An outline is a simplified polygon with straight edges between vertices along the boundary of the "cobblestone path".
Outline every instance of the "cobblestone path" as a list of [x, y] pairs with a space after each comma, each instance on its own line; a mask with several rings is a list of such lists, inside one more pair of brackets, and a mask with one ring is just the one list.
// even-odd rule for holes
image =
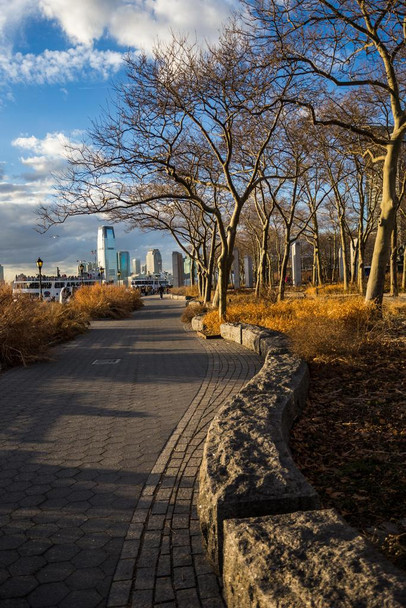
[[182, 303], [147, 297], [145, 308], [126, 321], [97, 321], [89, 333], [56, 350], [54, 360], [0, 374], [0, 608], [39, 607], [88, 608], [110, 606], [212, 608], [223, 605], [217, 580], [203, 556], [196, 514], [197, 473], [207, 428], [218, 407], [260, 369], [260, 359], [241, 347], [221, 341], [200, 341], [179, 322]]

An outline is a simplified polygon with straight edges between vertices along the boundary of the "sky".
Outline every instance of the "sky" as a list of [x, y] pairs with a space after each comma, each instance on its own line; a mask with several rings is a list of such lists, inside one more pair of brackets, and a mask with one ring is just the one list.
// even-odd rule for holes
[[[102, 216], [84, 216], [72, 218], [42, 234], [38, 232], [36, 210], [55, 196], [54, 175], [65, 166], [65, 147], [72, 142], [78, 142], [114, 95], [113, 85], [126, 77], [122, 59], [129, 52], [144, 50], [149, 53], [158, 40], [169, 41], [172, 32], [186, 34], [201, 40], [216, 40], [220, 28], [237, 4], [237, 0], [0, 0], [0, 263], [4, 268], [6, 281], [11, 281], [17, 273], [35, 274], [37, 257], [44, 261], [43, 274], [55, 274], [57, 265], [62, 272], [75, 272], [78, 260], [93, 261], [92, 251], [96, 248], [97, 226], [110, 223]], [[131, 256], [144, 261], [148, 248], [159, 248], [162, 254], [164, 270], [171, 270], [171, 252], [179, 248], [174, 241], [158, 232], [142, 233], [138, 231], [127, 232], [125, 225], [115, 225], [117, 250], [129, 250]]]

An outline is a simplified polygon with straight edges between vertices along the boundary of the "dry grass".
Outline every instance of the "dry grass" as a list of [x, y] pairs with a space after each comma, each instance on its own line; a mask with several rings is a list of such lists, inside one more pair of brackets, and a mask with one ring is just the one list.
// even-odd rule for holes
[[[383, 319], [378, 316], [374, 307], [365, 303], [361, 296], [346, 296], [348, 297], [288, 299], [274, 304], [249, 298], [239, 297], [230, 301], [227, 311], [227, 322], [242, 322], [260, 326], [286, 333], [291, 338], [294, 351], [309, 361], [330, 362], [340, 360], [354, 360], [366, 346], [380, 341], [381, 333], [394, 323], [402, 310], [406, 312], [406, 302], [393, 305], [385, 305]], [[218, 311], [212, 310], [205, 316], [205, 324], [209, 333], [219, 333]]]
[[203, 314], [207, 312], [207, 307], [200, 304], [193, 304], [186, 307], [185, 308], [181, 316], [181, 321], [184, 323], [191, 323], [192, 320], [195, 316]]
[[[290, 336], [294, 350], [309, 361], [311, 378], [309, 397], [303, 414], [293, 429], [290, 442], [296, 463], [319, 493], [324, 508], [335, 508], [394, 562], [397, 566], [406, 569], [406, 476], [404, 464], [405, 447], [406, 333], [406, 300], [385, 298], [382, 317], [359, 296], [334, 297], [291, 299], [275, 304], [240, 298], [232, 298], [227, 311], [227, 321], [244, 322], [282, 331]], [[210, 311], [205, 318], [205, 323], [213, 334], [218, 332], [218, 311]]]
[[124, 286], [106, 285], [96, 284], [90, 287], [83, 287], [77, 291], [71, 303], [74, 309], [84, 312], [94, 319], [107, 318], [118, 319], [128, 317], [132, 311], [139, 309], [143, 306], [139, 291], [128, 289]]
[[312, 296], [316, 295], [323, 296], [337, 295], [350, 294], [358, 294], [358, 286], [355, 284], [349, 284], [347, 292], [344, 291], [344, 283], [337, 283], [335, 284], [326, 284], [318, 287], [312, 286], [306, 288], [305, 293]]
[[194, 297], [198, 297], [199, 295], [198, 287], [199, 286], [196, 285], [192, 286], [186, 286], [175, 288], [171, 288], [170, 292], [174, 295], [180, 295]]
[[48, 303], [23, 297], [13, 300], [11, 288], [3, 286], [0, 290], [0, 363], [2, 367], [7, 367], [20, 364], [27, 364], [45, 358], [48, 347], [60, 341], [69, 339], [80, 333], [84, 332], [88, 327], [89, 319], [87, 315], [79, 310], [75, 310], [69, 305], [65, 306], [55, 303]]
[[9, 367], [21, 364], [25, 365], [45, 358], [49, 347], [59, 343], [73, 338], [87, 329], [91, 318], [123, 318], [130, 315], [132, 311], [141, 307], [142, 303], [139, 293], [122, 287], [93, 285], [95, 286], [79, 289], [72, 300], [68, 304], [50, 303], [29, 298], [24, 296], [14, 299], [10, 287], [4, 286], [0, 288], [0, 367]]

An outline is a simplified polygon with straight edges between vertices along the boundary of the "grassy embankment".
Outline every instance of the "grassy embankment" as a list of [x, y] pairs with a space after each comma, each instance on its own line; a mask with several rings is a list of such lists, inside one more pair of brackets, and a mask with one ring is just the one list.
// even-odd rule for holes
[[[310, 289], [303, 298], [290, 298], [278, 303], [241, 295], [231, 296], [227, 311], [227, 321], [255, 324], [286, 333], [291, 338], [293, 350], [308, 361], [311, 375], [311, 386], [304, 414], [294, 427], [291, 436], [291, 447], [297, 464], [319, 493], [325, 508], [335, 508], [393, 561], [406, 570], [406, 471], [404, 466], [406, 451], [406, 300], [385, 298], [382, 316], [377, 315], [373, 306], [365, 304], [363, 298], [356, 296], [338, 297], [340, 287], [318, 289], [318, 296]], [[219, 332], [218, 311], [210, 311], [204, 319], [208, 332], [215, 334]]]
[[86, 331], [91, 319], [104, 318], [123, 318], [130, 315], [132, 311], [141, 307], [142, 303], [138, 291], [127, 290], [123, 287], [96, 285], [77, 290], [73, 299], [67, 304], [52, 303], [35, 300], [23, 296], [14, 300], [10, 286], [0, 286], [0, 366], [4, 368], [22, 364], [25, 365], [46, 358], [48, 349], [58, 343], [72, 339], [77, 335]]

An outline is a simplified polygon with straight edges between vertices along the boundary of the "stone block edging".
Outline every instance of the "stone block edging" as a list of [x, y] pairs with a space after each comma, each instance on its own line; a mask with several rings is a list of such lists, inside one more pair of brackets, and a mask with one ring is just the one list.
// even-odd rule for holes
[[224, 566], [224, 592], [228, 608], [336, 608], [401, 608], [406, 606], [406, 590], [405, 579], [397, 569], [383, 558], [356, 530], [351, 527], [333, 510], [320, 510], [240, 520], [234, 519], [225, 521]]
[[254, 351], [265, 359], [263, 368], [238, 394], [220, 409], [207, 434], [200, 473], [198, 511], [202, 533], [208, 555], [216, 571], [223, 576], [224, 592], [228, 608], [350, 608], [357, 606], [364, 608], [400, 608], [406, 606], [406, 576], [370, 545], [333, 510], [322, 510], [318, 495], [296, 467], [288, 448], [290, 428], [305, 404], [308, 388], [308, 369], [306, 364], [290, 352], [288, 339], [281, 333], [243, 324], [222, 324], [220, 333], [224, 339], [237, 342]]
[[257, 516], [320, 508], [320, 502], [317, 494], [294, 464], [287, 443], [289, 429], [305, 403], [308, 389], [308, 369], [306, 363], [290, 353], [287, 338], [281, 334], [246, 325], [234, 324], [223, 324], [220, 329], [222, 337], [245, 345], [266, 358], [263, 368], [236, 396], [222, 407], [210, 426], [206, 440], [200, 472], [200, 489], [198, 509], [202, 532], [209, 558], [218, 573], [222, 568], [223, 538], [223, 522], [228, 519]]
[[187, 302], [193, 297], [189, 296], [179, 295], [170, 294], [170, 298], [176, 300], [181, 300]]

